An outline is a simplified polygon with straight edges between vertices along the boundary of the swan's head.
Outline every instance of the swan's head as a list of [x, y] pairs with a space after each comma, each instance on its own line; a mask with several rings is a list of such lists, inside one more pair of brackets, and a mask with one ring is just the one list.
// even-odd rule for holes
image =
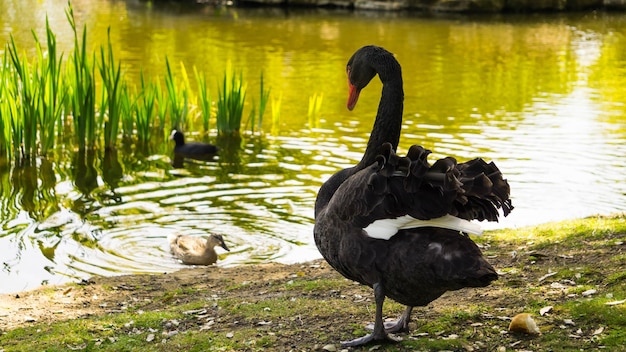
[[356, 51], [349, 60], [346, 67], [346, 72], [348, 77], [349, 95], [347, 106], [349, 110], [353, 110], [359, 98], [360, 91], [369, 84], [369, 83], [377, 73], [377, 68], [381, 62], [381, 57], [393, 55], [383, 48], [377, 46], [369, 45], [370, 46], [365, 46]]

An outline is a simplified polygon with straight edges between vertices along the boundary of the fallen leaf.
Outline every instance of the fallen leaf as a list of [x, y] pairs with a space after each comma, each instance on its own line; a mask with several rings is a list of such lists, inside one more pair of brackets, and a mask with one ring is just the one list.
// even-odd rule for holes
[[548, 313], [553, 309], [553, 306], [547, 306], [542, 308], [541, 307], [540, 312], [539, 310], [541, 316], [543, 316]]
[[172, 337], [180, 333], [179, 332], [178, 330], [173, 330], [171, 331], [166, 332], [162, 333], [167, 337]]
[[326, 351], [333, 352], [337, 350], [335, 346], [336, 345], [330, 344], [328, 344], [324, 346], [323, 345], [322, 350]]
[[214, 321], [212, 320], [201, 326], [199, 330], [202, 331], [212, 329], [210, 328], [214, 325]]
[[228, 337], [229, 339], [234, 337], [234, 333], [232, 332], [228, 332], [226, 335], [227, 339]]
[[575, 326], [576, 325], [572, 319], [564, 319], [563, 322], [567, 325]]
[[583, 292], [582, 291], [582, 296], [589, 296], [594, 294], [598, 291], [594, 289], [590, 289], [588, 290], [587, 290]]
[[605, 303], [607, 305], [619, 305], [625, 303], [626, 303], [626, 299], [623, 300], [613, 301]]
[[155, 334], [152, 333], [148, 335], [146, 339], [147, 342], [152, 342], [155, 338]]
[[550, 286], [551, 288], [558, 289], [565, 289], [569, 287], [558, 282], [553, 282]]
[[73, 345], [71, 345], [67, 344], [68, 349], [73, 350], [82, 350], [86, 349], [87, 345], [87, 343], [83, 343], [85, 344]]
[[604, 327], [601, 327], [597, 329], [593, 332], [593, 335], [597, 335], [601, 334], [604, 330]]
[[538, 281], [541, 282], [545, 280], [547, 278], [553, 276], [557, 274], [557, 272], [550, 272], [546, 274], [539, 278]]

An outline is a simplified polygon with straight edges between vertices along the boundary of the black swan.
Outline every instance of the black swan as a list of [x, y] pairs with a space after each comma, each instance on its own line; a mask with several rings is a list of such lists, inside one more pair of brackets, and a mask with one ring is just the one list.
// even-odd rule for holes
[[170, 139], [175, 141], [174, 153], [181, 154], [185, 156], [193, 158], [194, 156], [198, 157], [202, 157], [207, 155], [211, 155], [217, 153], [219, 149], [217, 146], [210, 144], [198, 142], [193, 142], [185, 143], [185, 139], [183, 133], [175, 129], [174, 129], [170, 135]]
[[[439, 160], [432, 165], [427, 162], [429, 151], [417, 145], [411, 146], [405, 158], [395, 154], [400, 135], [404, 97], [400, 65], [390, 52], [378, 46], [365, 46], [354, 53], [347, 64], [350, 92], [347, 106], [351, 111], [356, 104], [360, 92], [377, 73], [383, 83], [382, 94], [372, 132], [362, 159], [356, 166], [338, 172], [321, 186], [316, 200], [314, 236], [317, 247], [328, 263], [345, 277], [373, 288], [376, 306], [374, 328], [372, 334], [342, 343], [343, 347], [360, 345], [379, 340], [397, 340], [387, 333], [407, 331], [413, 306], [424, 306], [441, 296], [444, 292], [469, 287], [485, 287], [498, 278], [497, 273], [485, 259], [476, 244], [469, 238], [468, 233], [480, 233], [480, 227], [468, 220], [482, 220], [497, 221], [500, 207], [505, 216], [513, 209], [509, 196], [509, 185], [495, 165], [478, 158], [461, 164], [451, 157]], [[408, 307], [397, 321], [383, 324], [383, 302], [386, 296]]]

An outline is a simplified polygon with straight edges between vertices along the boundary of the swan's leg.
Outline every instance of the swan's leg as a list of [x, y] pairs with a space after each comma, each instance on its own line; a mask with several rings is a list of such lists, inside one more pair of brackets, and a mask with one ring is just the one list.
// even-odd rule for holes
[[377, 283], [373, 285], [375, 297], [376, 308], [374, 328], [372, 333], [362, 337], [349, 341], [342, 341], [340, 346], [345, 347], [360, 346], [373, 341], [384, 340], [389, 340], [395, 342], [401, 341], [401, 339], [395, 337], [389, 336], [385, 330], [382, 317], [383, 315], [383, 304], [385, 297], [383, 288], [381, 284]]
[[[412, 306], [407, 306], [405, 310], [401, 316], [397, 320], [393, 321], [384, 322], [384, 328], [387, 333], [392, 333], [407, 332], [409, 331], [408, 327], [410, 320], [411, 313], [413, 308]], [[374, 323], [367, 323], [366, 329], [370, 330], [374, 330]]]

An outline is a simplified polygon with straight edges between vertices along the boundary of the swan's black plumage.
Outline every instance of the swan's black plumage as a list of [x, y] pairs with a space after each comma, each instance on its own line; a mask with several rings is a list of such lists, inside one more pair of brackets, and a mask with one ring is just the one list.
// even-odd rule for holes
[[217, 153], [218, 151], [218, 147], [214, 145], [205, 143], [197, 142], [191, 142], [185, 143], [185, 139], [183, 133], [177, 130], [173, 130], [170, 138], [175, 141], [174, 153], [180, 154], [188, 157], [192, 157], [196, 156], [200, 157]]
[[[377, 308], [373, 334], [344, 343], [347, 347], [390, 338], [386, 332], [407, 331], [412, 307], [426, 305], [447, 291], [470, 287], [484, 287], [497, 278], [495, 270], [484, 258], [480, 250], [468, 236], [458, 230], [429, 226], [392, 229], [395, 235], [388, 239], [373, 238], [374, 230], [369, 226], [377, 220], [412, 218], [423, 220], [454, 216], [466, 220], [497, 220], [501, 208], [506, 216], [512, 209], [508, 184], [494, 164], [478, 159], [458, 164], [454, 158], [444, 158], [430, 165], [427, 158], [430, 151], [416, 145], [411, 147], [404, 158], [395, 154], [400, 135], [403, 105], [403, 93], [401, 67], [392, 54], [380, 47], [367, 46], [358, 50], [350, 59], [347, 66], [350, 90], [348, 108], [353, 109], [361, 91], [377, 73], [383, 84], [382, 95], [372, 133], [362, 160], [355, 166], [338, 172], [321, 186], [315, 205], [316, 221], [314, 231], [316, 245], [329, 264], [344, 276], [374, 289]], [[396, 323], [382, 324], [382, 306], [386, 296], [408, 307]]]

